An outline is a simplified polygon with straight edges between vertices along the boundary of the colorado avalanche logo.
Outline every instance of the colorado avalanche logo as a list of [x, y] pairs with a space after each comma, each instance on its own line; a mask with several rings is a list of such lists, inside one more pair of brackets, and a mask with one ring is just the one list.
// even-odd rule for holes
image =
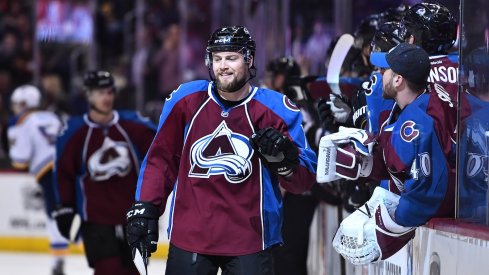
[[400, 131], [400, 135], [403, 140], [407, 142], [410, 142], [419, 136], [419, 130], [415, 129], [414, 126], [416, 125], [415, 122], [408, 120], [402, 124]]
[[190, 151], [191, 157], [191, 168], [189, 173], [189, 177], [208, 178], [213, 175], [223, 175], [229, 183], [237, 184], [243, 182], [250, 176], [252, 171], [251, 158], [253, 151], [249, 145], [248, 138], [240, 134], [235, 133], [230, 130], [224, 121], [223, 121], [212, 134], [202, 137], [193, 144]]
[[88, 170], [93, 180], [98, 181], [106, 180], [115, 175], [122, 177], [128, 174], [131, 169], [131, 164], [129, 150], [128, 146], [126, 142], [116, 142], [108, 137], [106, 137], [101, 147], [90, 156], [88, 160]]
[[295, 103], [288, 98], [289, 97], [283, 96], [283, 102], [286, 108], [290, 110], [295, 112], [299, 112], [300, 110]]

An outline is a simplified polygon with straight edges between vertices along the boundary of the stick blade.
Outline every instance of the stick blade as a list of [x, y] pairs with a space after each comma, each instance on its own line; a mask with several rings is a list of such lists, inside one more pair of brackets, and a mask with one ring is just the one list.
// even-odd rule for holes
[[338, 40], [332, 53], [328, 67], [327, 72], [327, 76], [326, 78], [327, 82], [331, 87], [333, 93], [340, 95], [341, 93], [339, 87], [339, 81], [342, 65], [348, 53], [354, 42], [354, 37], [350, 34], [343, 34]]

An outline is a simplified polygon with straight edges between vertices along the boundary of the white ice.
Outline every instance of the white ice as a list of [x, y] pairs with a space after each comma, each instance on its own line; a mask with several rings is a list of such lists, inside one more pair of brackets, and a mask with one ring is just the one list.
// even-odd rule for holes
[[[51, 257], [49, 254], [35, 253], [20, 253], [0, 252], [0, 274], [11, 275], [51, 275]], [[89, 275], [93, 274], [93, 270], [89, 268], [84, 256], [79, 254], [71, 255], [66, 257], [65, 266], [65, 275]], [[166, 261], [159, 259], [152, 259], [148, 268], [148, 275], [163, 275], [165, 272]]]

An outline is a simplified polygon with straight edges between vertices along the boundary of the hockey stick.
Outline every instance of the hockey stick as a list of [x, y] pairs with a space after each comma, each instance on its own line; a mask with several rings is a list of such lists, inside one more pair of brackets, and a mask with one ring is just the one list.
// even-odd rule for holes
[[78, 234], [80, 230], [81, 226], [81, 219], [80, 215], [76, 214], [75, 214], [72, 221], [70, 228], [69, 235], [69, 240], [72, 242], [76, 242]]
[[353, 44], [354, 40], [353, 36], [349, 34], [343, 34], [338, 40], [333, 51], [328, 65], [327, 72], [326, 80], [332, 91], [334, 95], [340, 96], [342, 94], [339, 85], [339, 81], [342, 65], [349, 51]]
[[148, 275], [147, 266], [147, 258], [143, 258], [138, 248], [133, 248], [133, 261], [140, 275]]

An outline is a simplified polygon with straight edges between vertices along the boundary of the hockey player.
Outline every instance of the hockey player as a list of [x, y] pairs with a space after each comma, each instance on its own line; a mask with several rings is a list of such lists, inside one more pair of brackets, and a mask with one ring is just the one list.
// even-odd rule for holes
[[[458, 56], [453, 54], [446, 54], [456, 40], [456, 21], [447, 8], [439, 4], [433, 3], [419, 3], [410, 8], [404, 17], [401, 23], [391, 22], [383, 24], [376, 33], [372, 42], [373, 50], [386, 52], [403, 41], [419, 45], [429, 53], [431, 66], [428, 89], [431, 93], [431, 106], [436, 106], [431, 109], [431, 115], [445, 121], [448, 126], [446, 134], [440, 136], [445, 154], [450, 160], [451, 167], [455, 170], [456, 110], [456, 102], [458, 86], [456, 77], [458, 69]], [[394, 105], [393, 100], [383, 98], [381, 73], [377, 70], [372, 73], [371, 79], [359, 93], [353, 102], [353, 119], [355, 127], [366, 129], [372, 133], [377, 134], [382, 124], [389, 115]], [[383, 181], [381, 185], [387, 188], [394, 182]]]
[[[363, 131], [342, 130], [335, 136], [327, 137], [336, 144], [342, 144], [335, 159], [336, 175], [352, 179], [360, 177], [377, 180], [389, 177], [393, 184], [390, 191], [399, 195], [395, 207], [384, 205], [389, 212], [379, 213], [377, 197], [374, 191], [374, 198], [357, 211], [364, 211], [384, 230], [376, 231], [375, 246], [380, 254], [377, 259], [386, 259], [403, 247], [413, 235], [412, 228], [422, 225], [433, 217], [451, 217], [454, 211], [453, 180], [455, 176], [443, 148], [444, 139], [447, 133], [446, 124], [430, 115], [431, 95], [425, 92], [426, 82], [430, 69], [429, 55], [418, 46], [406, 43], [401, 43], [387, 53], [372, 53], [371, 60], [373, 64], [383, 69], [383, 98], [394, 99], [396, 103], [389, 117], [381, 127], [378, 138], [378, 146]], [[367, 226], [364, 233], [371, 237], [376, 227]], [[353, 169], [343, 169], [346, 159], [348, 163], [353, 162]], [[343, 228], [348, 228], [353, 219], [347, 219]], [[340, 135], [345, 142], [335, 140]], [[352, 234], [345, 231], [339, 230], [340, 234]], [[351, 141], [355, 146], [349, 145]], [[348, 152], [345, 156], [342, 152]]]
[[113, 107], [116, 90], [112, 76], [108, 71], [88, 71], [84, 76], [89, 112], [81, 116], [71, 118], [56, 143], [55, 181], [57, 185], [59, 206], [54, 215], [61, 234], [72, 241], [77, 237], [81, 219], [81, 232], [87, 260], [95, 275], [109, 274], [118, 275], [139, 274], [132, 261], [131, 252], [125, 238], [125, 213], [134, 201], [134, 192], [141, 162], [152, 141], [156, 129], [150, 121], [141, 117], [136, 112], [122, 111], [115, 111]]
[[[448, 53], [453, 46], [457, 37], [457, 23], [454, 17], [446, 7], [437, 3], [430, 3], [422, 2], [411, 7], [401, 22], [407, 30], [406, 36], [409, 43], [413, 43], [422, 47], [430, 56], [431, 71], [428, 80], [430, 93], [438, 96], [432, 99], [444, 102], [439, 104], [441, 115], [448, 125], [449, 136], [452, 140], [453, 144], [451, 148], [445, 147], [445, 153], [450, 155], [450, 151], [454, 151], [456, 136], [455, 128], [457, 123], [456, 112], [458, 85], [458, 54], [455, 53], [451, 54]], [[453, 154], [452, 159], [453, 164], [455, 157]]]
[[11, 107], [15, 117], [10, 121], [11, 125], [7, 131], [8, 138], [10, 146], [9, 153], [13, 168], [23, 170], [27, 170], [36, 177], [36, 181], [41, 185], [44, 198], [45, 208], [48, 217], [47, 226], [50, 243], [51, 252], [53, 256], [52, 275], [60, 275], [64, 274], [64, 257], [68, 250], [68, 243], [60, 234], [57, 229], [56, 224], [52, 217], [52, 213], [55, 208], [55, 201], [54, 188], [52, 180], [52, 172], [55, 150], [55, 143], [57, 136], [62, 128], [62, 122], [58, 116], [51, 112], [40, 110], [41, 96], [39, 89], [31, 85], [22, 85], [14, 90], [11, 96]]
[[140, 253], [145, 260], [156, 248], [154, 243], [158, 238], [157, 223], [159, 216], [163, 213], [168, 197], [172, 191], [170, 214], [169, 228], [170, 248], [165, 274], [217, 274], [219, 267], [226, 274], [274, 274], [271, 247], [282, 243], [281, 231], [282, 219], [282, 204], [279, 184], [287, 191], [299, 194], [310, 188], [315, 181], [316, 155], [309, 147], [301, 126], [302, 119], [299, 108], [282, 93], [252, 86], [248, 81], [255, 76], [254, 61], [256, 46], [247, 29], [241, 26], [218, 28], [209, 39], [206, 50], [206, 61], [212, 81], [201, 80], [182, 84], [168, 98], [162, 111], [158, 132], [142, 165], [136, 193], [136, 203], [128, 212], [128, 239], [138, 260]]

